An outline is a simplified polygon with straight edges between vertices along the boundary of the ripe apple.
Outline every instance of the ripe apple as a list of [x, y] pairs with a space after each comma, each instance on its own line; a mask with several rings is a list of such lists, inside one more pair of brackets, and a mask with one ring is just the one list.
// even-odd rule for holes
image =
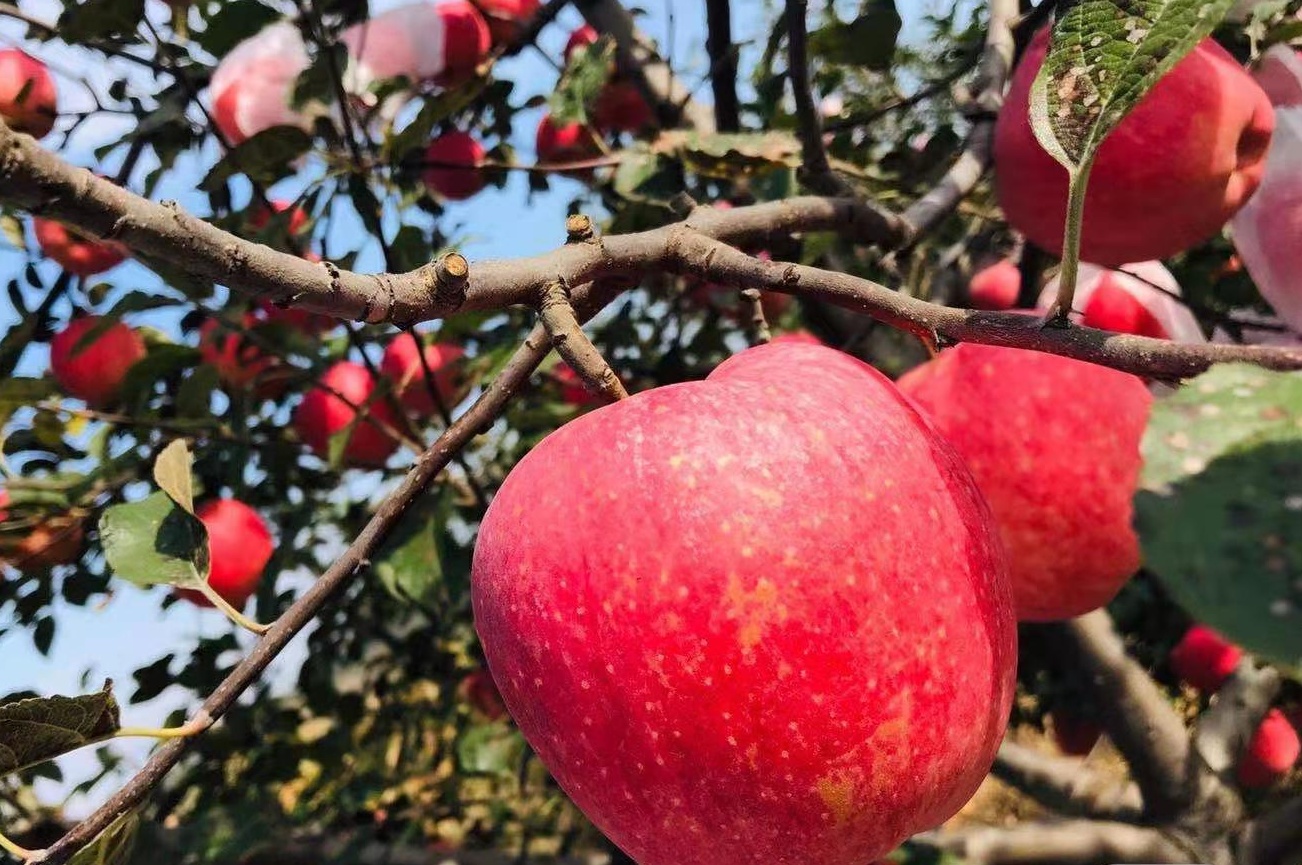
[[1178, 677], [1200, 691], [1214, 694], [1235, 670], [1244, 654], [1242, 649], [1205, 625], [1195, 625], [1188, 630], [1171, 652], [1169, 658], [1172, 669]]
[[280, 365], [278, 358], [268, 353], [247, 337], [244, 332], [258, 326], [259, 319], [247, 312], [242, 318], [243, 331], [235, 330], [216, 318], [210, 318], [200, 328], [199, 349], [202, 361], [216, 368], [220, 380], [230, 388], [245, 389], [257, 383], [259, 396], [272, 397], [282, 391], [285, 377], [274, 373]]
[[769, 344], [805, 344], [823, 346], [823, 342], [815, 336], [807, 331], [801, 330], [777, 335], [771, 339]]
[[458, 688], [459, 694], [470, 706], [493, 722], [505, 718], [507, 713], [500, 694], [488, 670], [480, 668], [470, 673], [463, 679]]
[[44, 63], [17, 49], [0, 49], [0, 115], [11, 128], [39, 139], [51, 132], [57, 116], [57, 99], [55, 83]]
[[[635, 85], [621, 77], [612, 66], [609, 80], [591, 107], [591, 119], [593, 127], [605, 131], [618, 131], [637, 132], [651, 124], [654, 119], [653, 112], [642, 94]], [[564, 50], [564, 60], [567, 65], [576, 51], [597, 41], [599, 37], [595, 29], [586, 24], [571, 33]]]
[[[384, 427], [394, 428], [398, 424], [387, 401], [381, 398], [372, 399], [376, 383], [364, 365], [347, 361], [341, 361], [331, 366], [320, 380], [325, 389], [317, 388], [310, 389], [293, 415], [293, 425], [300, 438], [324, 459], [328, 456], [330, 438], [352, 425], [343, 453], [343, 464], [364, 467], [381, 467], [400, 444]], [[358, 420], [359, 408], [366, 406], [368, 410], [366, 416]]]
[[424, 364], [421, 358], [421, 348], [411, 334], [405, 333], [393, 339], [386, 348], [380, 366], [380, 373], [387, 378], [406, 410], [423, 417], [431, 414], [436, 410], [426, 381], [425, 365], [433, 375], [433, 383], [445, 407], [451, 408], [455, 403], [462, 377], [461, 361], [466, 351], [460, 346], [447, 342], [436, 342], [424, 347]]
[[249, 227], [255, 232], [263, 231], [271, 221], [273, 214], [279, 214], [291, 210], [287, 223], [288, 233], [292, 236], [296, 236], [308, 227], [310, 217], [304, 209], [284, 200], [272, 200], [269, 208], [264, 205], [257, 208], [253, 211], [248, 220]]
[[[590, 159], [601, 155], [601, 148], [591, 129], [581, 124], [576, 123], [556, 125], [549, 114], [543, 117], [538, 126], [536, 136], [536, 153], [539, 163], [564, 163]], [[571, 176], [585, 178], [591, 177], [592, 173], [591, 169], [580, 169], [575, 171], [561, 172]]]
[[[1085, 204], [1081, 259], [1107, 266], [1167, 257], [1199, 244], [1216, 233], [1252, 195], [1261, 179], [1275, 115], [1264, 91], [1223, 48], [1207, 38], [1161, 79], [1101, 145], [1090, 176]], [[1049, 30], [1043, 29], [1034, 37], [1014, 75], [996, 126], [994, 156], [998, 199], [1009, 222], [1039, 247], [1061, 253], [1067, 198], [1067, 173], [1037, 142], [1028, 120], [1029, 92], [1048, 48]]]
[[856, 865], [884, 854], [907, 836], [943, 822], [966, 802], [986, 774], [1003, 732], [1013, 691], [1016, 633], [1003, 553], [988, 510], [961, 462], [884, 376], [846, 354], [822, 347], [789, 343], [751, 348], [722, 363], [706, 380], [647, 390], [572, 420], [538, 444], [512, 470], [483, 518], [473, 558], [471, 584], [476, 627], [493, 677], [521, 731], [563, 789], [602, 831], [641, 865], [748, 865], [766, 861]]
[[[426, 150], [424, 158], [427, 164], [422, 174], [423, 181], [430, 190], [446, 199], [458, 201], [468, 199], [484, 188], [487, 182], [480, 167], [485, 156], [485, 150], [477, 140], [466, 132], [454, 131], [443, 134], [431, 141]], [[461, 168], [449, 166], [466, 166]]]
[[1008, 259], [1002, 259], [974, 273], [969, 282], [968, 291], [970, 307], [978, 310], [1003, 311], [1016, 307], [1021, 284], [1021, 275], [1017, 264]]
[[94, 408], [106, 408], [116, 400], [129, 369], [147, 353], [139, 333], [120, 321], [110, 324], [87, 344], [82, 344], [85, 337], [102, 322], [100, 316], [84, 316], [73, 320], [52, 339], [50, 349], [51, 371], [56, 381], [66, 394], [81, 399]]
[[1076, 617], [1106, 604], [1139, 567], [1139, 544], [1130, 522], [1141, 462], [1139, 447], [1153, 397], [1139, 378], [1099, 366], [1045, 353], [976, 344], [961, 344], [901, 377], [899, 388], [917, 403], [966, 461], [992, 509], [1007, 547], [1019, 619], [1026, 621], [1047, 621]]
[[555, 366], [551, 373], [552, 377], [559, 387], [561, 400], [567, 404], [581, 408], [585, 408], [603, 404], [605, 400], [599, 395], [589, 390], [575, 371], [564, 361]]
[[231, 145], [237, 145], [260, 132], [276, 126], [287, 125], [308, 128], [309, 120], [306, 114], [291, 107], [293, 91], [299, 76], [310, 64], [305, 45], [297, 27], [289, 21], [279, 21], [268, 26], [237, 45], [221, 59], [212, 77], [209, 88], [214, 123]]
[[439, 4], [436, 8], [442, 20], [445, 43], [444, 68], [435, 79], [443, 87], [455, 87], [472, 78], [479, 63], [486, 59], [492, 46], [492, 38], [488, 24], [477, 8], [466, 0], [454, 0]]
[[[1081, 264], [1074, 301], [1074, 308], [1081, 313], [1073, 317], [1084, 325], [1101, 329], [1189, 343], [1206, 343], [1206, 338], [1199, 323], [1187, 306], [1180, 301], [1181, 289], [1174, 276], [1159, 261], [1129, 263], [1118, 269]], [[1048, 310], [1057, 296], [1059, 278], [1055, 276], [1044, 288], [1036, 304], [1039, 309]]]
[[1069, 756], [1084, 757], [1090, 755], [1101, 736], [1101, 727], [1094, 721], [1080, 719], [1069, 714], [1059, 711], [1051, 714], [1053, 736], [1059, 750], [1064, 754]]
[[476, 0], [476, 4], [486, 20], [492, 37], [494, 47], [510, 42], [515, 39], [540, 8], [540, 0]]
[[[274, 549], [274, 541], [265, 521], [253, 508], [236, 499], [219, 499], [206, 502], [196, 508], [195, 513], [207, 529], [211, 567], [208, 582], [217, 594], [237, 609], [243, 609], [257, 589]], [[177, 595], [200, 606], [212, 606], [211, 602], [198, 590], [177, 589]]]
[[84, 236], [56, 221], [37, 217], [33, 217], [34, 234], [43, 254], [74, 275], [84, 277], [93, 276], [111, 269], [125, 260], [127, 253], [126, 248], [116, 242], [95, 240]]
[[1250, 789], [1259, 789], [1271, 786], [1289, 772], [1296, 763], [1302, 750], [1302, 745], [1297, 732], [1284, 715], [1277, 709], [1271, 709], [1263, 719], [1245, 751], [1237, 768], [1237, 777], [1242, 787]]

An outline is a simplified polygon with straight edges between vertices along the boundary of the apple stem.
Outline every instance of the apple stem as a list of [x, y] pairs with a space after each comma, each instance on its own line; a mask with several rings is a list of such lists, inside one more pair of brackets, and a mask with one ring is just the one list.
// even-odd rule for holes
[[229, 603], [205, 580], [199, 584], [198, 588], [200, 592], [233, 622], [239, 626], [259, 636], [263, 635], [270, 629], [270, 625], [260, 623], [246, 616]]
[[164, 740], [189, 737], [202, 733], [212, 726], [214, 722], [212, 717], [207, 712], [201, 711], [181, 726], [161, 728], [129, 727], [121, 727], [113, 734], [114, 738], [123, 738], [132, 737]]
[[0, 848], [11, 855], [26, 862], [36, 858], [37, 852], [22, 847], [11, 840], [0, 832]]
[[1092, 157], [1084, 160], [1073, 170], [1069, 170], [1069, 190], [1064, 233], [1063, 254], [1057, 296], [1045, 319], [1045, 325], [1064, 327], [1069, 323], [1068, 316], [1072, 309], [1078, 273], [1086, 189], [1093, 161]]

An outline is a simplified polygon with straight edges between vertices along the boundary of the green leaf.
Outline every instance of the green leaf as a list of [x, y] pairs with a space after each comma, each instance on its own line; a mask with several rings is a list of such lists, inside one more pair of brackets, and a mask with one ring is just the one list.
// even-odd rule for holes
[[413, 602], [425, 608], [438, 606], [443, 598], [443, 572], [440, 539], [452, 505], [449, 488], [445, 486], [442, 495], [425, 495], [411, 507], [373, 558], [374, 571], [387, 591], [400, 601]]
[[1032, 88], [1030, 104], [1031, 125], [1042, 146], [1067, 169], [1088, 164], [1102, 141], [1163, 75], [1172, 68], [1219, 24], [1235, 0], [1079, 0], [1061, 14], [1054, 26], [1049, 52]]
[[89, 844], [76, 853], [69, 861], [69, 865], [124, 865], [129, 861], [136, 842], [140, 820], [139, 811], [131, 810], [119, 817], [112, 823]]
[[11, 377], [0, 380], [0, 424], [7, 420], [14, 412], [23, 407], [30, 406], [53, 395], [56, 391], [54, 384], [50, 379]]
[[732, 180], [739, 176], [759, 175], [776, 170], [797, 167], [800, 157], [799, 143], [791, 133], [775, 131], [759, 133], [707, 134], [673, 131], [662, 134], [653, 144], [654, 150], [680, 159], [691, 169], [703, 175]]
[[176, 439], [167, 445], [156, 459], [153, 474], [155, 482], [174, 502], [189, 514], [194, 515], [192, 470], [193, 464], [193, 457], [184, 439]]
[[586, 124], [590, 121], [588, 111], [607, 84], [615, 53], [615, 42], [608, 36], [602, 36], [595, 42], [573, 53], [554, 91], [548, 99], [549, 109], [556, 122], [561, 124], [578, 123]]
[[308, 152], [312, 144], [311, 134], [296, 126], [276, 126], [262, 131], [235, 147], [213, 166], [200, 183], [200, 188], [209, 193], [217, 191], [232, 177], [243, 174], [254, 182], [269, 186], [294, 173], [293, 162]]
[[[660, 154], [652, 152], [646, 145], [639, 142], [623, 150], [620, 163], [614, 172], [613, 183], [614, 190], [622, 197], [629, 199], [657, 199], [666, 201], [673, 196], [672, 188], [681, 189], [681, 172], [668, 170], [674, 166]], [[666, 175], [673, 175], [674, 184]]]
[[184, 379], [176, 393], [175, 406], [178, 416], [189, 419], [208, 419], [212, 418], [211, 396], [219, 385], [219, 373], [214, 366], [204, 364], [196, 368], [193, 373]]
[[1147, 566], [1188, 613], [1265, 659], [1296, 672], [1302, 671], [1302, 516], [1302, 374], [1271, 372], [1247, 365], [1223, 365], [1189, 382], [1177, 394], [1156, 404], [1143, 445], [1145, 468], [1136, 501], [1136, 523]]
[[0, 704], [0, 776], [7, 775], [112, 736], [119, 728], [119, 707], [112, 694], [111, 682], [106, 682], [104, 688], [98, 693], [73, 697], [59, 696], [29, 698]]
[[268, 25], [282, 17], [279, 12], [255, 0], [234, 0], [220, 5], [217, 12], [209, 19], [203, 32], [196, 34], [195, 41], [208, 52], [217, 57], [223, 57], [240, 42], [252, 36]]
[[334, 86], [336, 70], [345, 70], [348, 61], [346, 46], [340, 43], [321, 49], [307, 68], [296, 78], [291, 100], [291, 107], [297, 111], [313, 101], [328, 105], [335, 102], [335, 93]]
[[510, 727], [502, 723], [490, 723], [473, 727], [460, 737], [456, 744], [456, 755], [460, 770], [468, 774], [495, 775], [511, 774], [524, 752], [524, 743], [520, 736]]
[[423, 149], [429, 141], [434, 128], [440, 122], [459, 113], [486, 89], [490, 79], [484, 77], [478, 77], [459, 86], [441, 91], [434, 97], [426, 98], [417, 116], [399, 132], [390, 137], [384, 147], [389, 160], [398, 160], [417, 148]]
[[144, 16], [144, 0], [88, 0], [79, 4], [67, 4], [58, 21], [58, 36], [71, 44], [90, 42], [117, 36], [133, 36]]
[[207, 580], [210, 565], [206, 529], [201, 521], [175, 504], [166, 492], [158, 491], [140, 501], [112, 506], [104, 511], [99, 522], [100, 539], [108, 564], [116, 575], [141, 586], [168, 584], [188, 588], [196, 588]]
[[812, 52], [830, 62], [864, 67], [872, 70], [885, 71], [891, 68], [895, 52], [896, 42], [902, 23], [893, 0], [867, 0], [858, 18], [848, 24], [837, 22], [809, 34], [809, 47]]

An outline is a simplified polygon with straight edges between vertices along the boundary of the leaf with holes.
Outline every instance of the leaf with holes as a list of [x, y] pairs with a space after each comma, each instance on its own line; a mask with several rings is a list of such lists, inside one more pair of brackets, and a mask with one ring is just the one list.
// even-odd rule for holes
[[112, 736], [119, 728], [119, 707], [112, 693], [111, 682], [107, 682], [99, 693], [70, 697], [64, 696], [34, 697], [0, 704], [0, 776], [10, 774]]
[[1147, 566], [1189, 613], [1256, 654], [1294, 671], [1302, 671], [1302, 491], [1302, 374], [1271, 372], [1247, 365], [1222, 365], [1188, 383], [1175, 395], [1156, 404], [1143, 444], [1145, 463], [1141, 486], [1136, 498], [1136, 524]]

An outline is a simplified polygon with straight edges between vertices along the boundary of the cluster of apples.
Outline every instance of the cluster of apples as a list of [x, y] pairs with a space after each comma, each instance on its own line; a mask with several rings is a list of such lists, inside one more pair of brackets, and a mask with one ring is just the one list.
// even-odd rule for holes
[[[1266, 714], [1248, 745], [1237, 768], [1238, 782], [1247, 789], [1267, 788], [1276, 783], [1290, 771], [1302, 753], [1302, 742], [1295, 727], [1281, 710], [1272, 707]], [[1169, 660], [1171, 668], [1179, 678], [1200, 692], [1213, 695], [1234, 672], [1245, 655], [1242, 649], [1205, 625], [1193, 625], [1170, 652]]]

